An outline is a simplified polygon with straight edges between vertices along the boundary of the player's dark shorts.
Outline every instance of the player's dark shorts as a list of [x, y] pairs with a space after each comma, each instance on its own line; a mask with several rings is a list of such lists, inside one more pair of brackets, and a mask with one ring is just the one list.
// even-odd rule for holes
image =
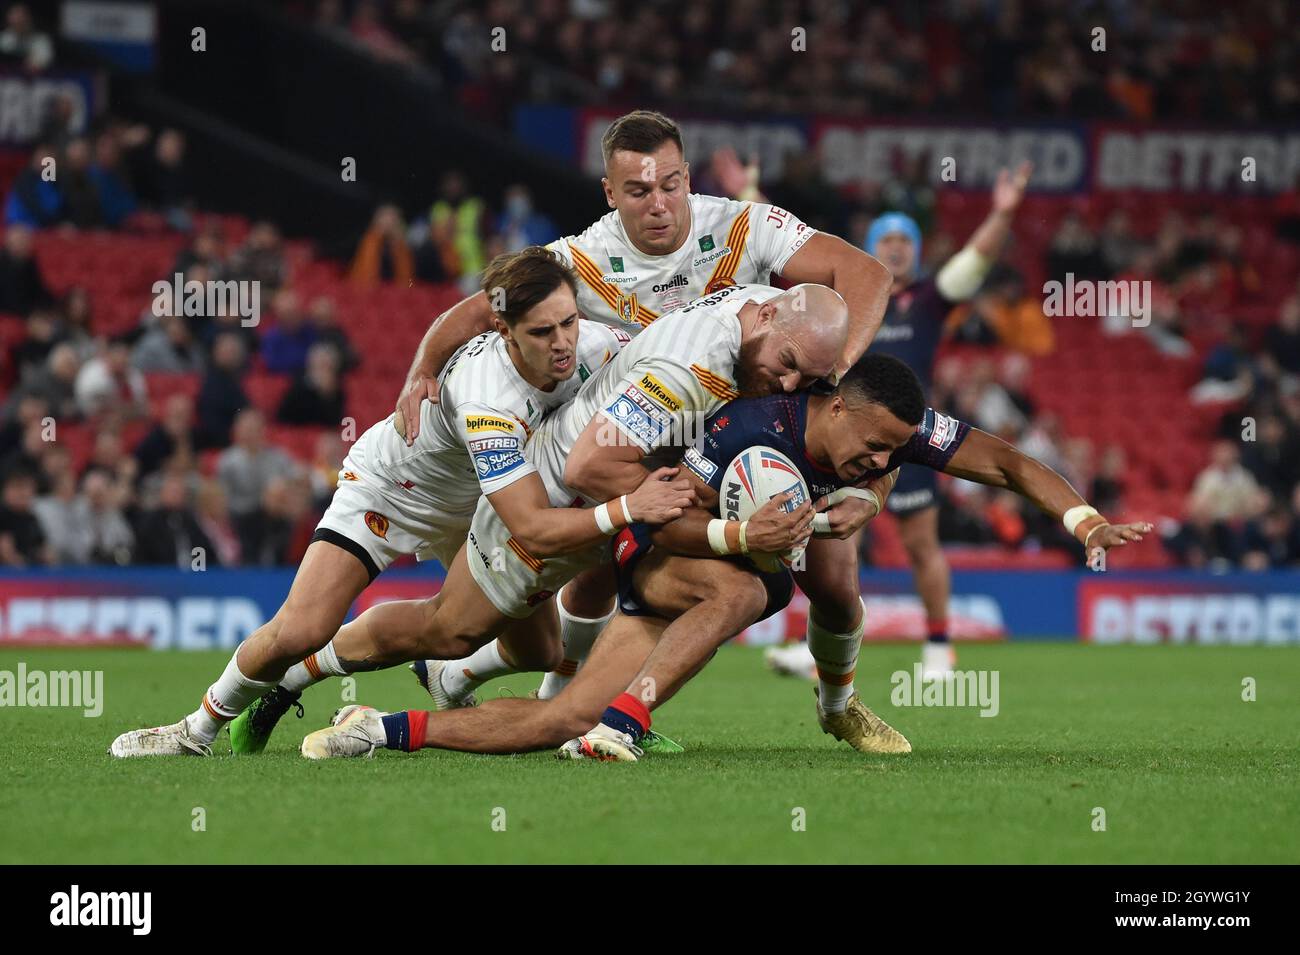
[[[618, 589], [619, 611], [628, 616], [654, 615], [654, 611], [644, 606], [635, 591], [633, 579], [637, 565], [646, 557], [653, 547], [650, 537], [652, 529], [649, 525], [637, 523], [621, 530], [611, 541]], [[720, 558], [736, 562], [759, 577], [767, 593], [767, 604], [760, 620], [766, 619], [787, 606], [792, 598], [794, 589], [793, 577], [787, 568], [776, 572], [761, 572], [744, 557]]]
[[889, 512], [897, 516], [905, 516], [919, 512], [938, 504], [937, 487], [937, 472], [930, 468], [913, 465], [903, 465], [896, 483], [886, 502], [886, 507]]

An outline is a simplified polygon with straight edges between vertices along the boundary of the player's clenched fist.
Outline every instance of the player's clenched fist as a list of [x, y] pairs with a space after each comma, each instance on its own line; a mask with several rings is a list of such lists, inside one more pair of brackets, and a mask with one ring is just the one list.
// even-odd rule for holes
[[696, 496], [687, 479], [673, 480], [679, 472], [677, 468], [664, 467], [652, 472], [637, 489], [626, 497], [631, 521], [652, 524], [662, 524], [679, 518], [685, 509], [696, 504]]
[[784, 505], [794, 496], [790, 491], [772, 497], [749, 518], [746, 530], [746, 545], [749, 552], [777, 554], [786, 553], [804, 544], [811, 535], [813, 512], [811, 504], [806, 502], [788, 513], [784, 509]]
[[422, 401], [426, 399], [437, 404], [439, 391], [437, 379], [425, 376], [417, 376], [410, 378], [397, 403], [394, 424], [399, 434], [404, 437], [407, 445], [411, 446], [418, 436], [420, 428], [420, 406]]

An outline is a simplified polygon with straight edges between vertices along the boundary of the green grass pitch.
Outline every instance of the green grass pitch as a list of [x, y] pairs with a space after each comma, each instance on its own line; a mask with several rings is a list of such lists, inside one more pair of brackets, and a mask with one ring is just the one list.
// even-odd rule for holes
[[[906, 757], [863, 757], [819, 732], [809, 684], [770, 675], [755, 649], [726, 648], [682, 694], [658, 713], [656, 726], [688, 746], [685, 755], [650, 757], [636, 765], [558, 763], [547, 753], [501, 758], [425, 751], [414, 756], [380, 751], [374, 759], [308, 763], [296, 753], [303, 733], [322, 726], [340, 702], [340, 683], [327, 683], [306, 692], [307, 719], [287, 718], [262, 757], [232, 758], [223, 734], [214, 759], [111, 760], [105, 747], [122, 730], [176, 720], [190, 710], [229, 657], [222, 653], [37, 651], [0, 653], [0, 669], [103, 669], [106, 702], [102, 717], [85, 719], [77, 709], [0, 708], [0, 863], [110, 863], [841, 862], [1300, 863], [1300, 648], [1126, 647], [1019, 643], [961, 648], [960, 666], [1000, 672], [1001, 713], [984, 719], [974, 709], [896, 708], [889, 703], [890, 672], [912, 668], [916, 647], [878, 646], [864, 649], [856, 681], [868, 703], [912, 740], [915, 752]], [[426, 698], [403, 669], [358, 677], [357, 700], [392, 709], [423, 707]], [[525, 694], [537, 678], [520, 676], [501, 684]], [[1242, 701], [1242, 681], [1257, 681], [1257, 701]], [[1105, 809], [1105, 831], [1094, 831], [1094, 808]], [[194, 831], [195, 808], [205, 810], [206, 831]], [[800, 808], [807, 827], [794, 831]]]

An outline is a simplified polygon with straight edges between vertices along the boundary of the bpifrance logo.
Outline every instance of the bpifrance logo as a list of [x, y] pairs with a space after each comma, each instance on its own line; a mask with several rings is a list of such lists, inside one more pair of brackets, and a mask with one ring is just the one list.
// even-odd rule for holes
[[480, 415], [468, 415], [466, 419], [466, 431], [472, 433], [490, 430], [510, 432], [514, 432], [514, 422], [508, 419], [494, 416]]
[[364, 518], [366, 525], [371, 532], [382, 539], [386, 539], [386, 535], [389, 528], [389, 521], [387, 517], [374, 511], [366, 511]]

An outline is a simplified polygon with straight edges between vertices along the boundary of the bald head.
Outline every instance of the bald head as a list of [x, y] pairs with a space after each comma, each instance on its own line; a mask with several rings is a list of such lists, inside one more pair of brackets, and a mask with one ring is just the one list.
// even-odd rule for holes
[[845, 346], [848, 330], [848, 309], [842, 297], [828, 286], [802, 283], [761, 304], [750, 302], [741, 309], [742, 338], [738, 380], [742, 396], [753, 397], [797, 390], [830, 375]]

